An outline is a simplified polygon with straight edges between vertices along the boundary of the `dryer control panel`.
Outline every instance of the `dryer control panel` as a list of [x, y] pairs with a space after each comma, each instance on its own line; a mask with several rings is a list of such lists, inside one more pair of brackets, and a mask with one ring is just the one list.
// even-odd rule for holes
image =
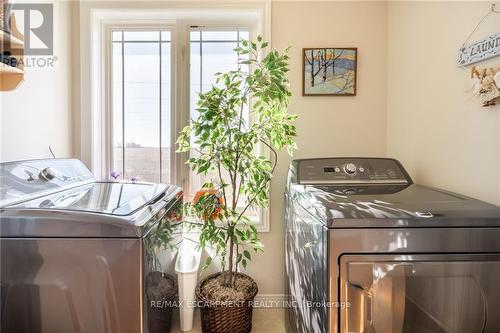
[[298, 180], [298, 184], [357, 184], [361, 185], [365, 184], [411, 184], [412, 180], [399, 162], [395, 159], [379, 158], [323, 158], [319, 159], [307, 159], [294, 161], [296, 164]]

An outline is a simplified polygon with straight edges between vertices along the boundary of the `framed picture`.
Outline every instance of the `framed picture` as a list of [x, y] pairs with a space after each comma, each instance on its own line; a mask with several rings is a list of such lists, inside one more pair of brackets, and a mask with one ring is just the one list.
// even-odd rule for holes
[[303, 96], [356, 96], [357, 67], [357, 48], [303, 48]]

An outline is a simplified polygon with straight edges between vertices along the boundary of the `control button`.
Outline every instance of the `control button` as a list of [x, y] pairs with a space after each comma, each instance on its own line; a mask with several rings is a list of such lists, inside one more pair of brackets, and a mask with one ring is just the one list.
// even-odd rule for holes
[[39, 178], [43, 180], [49, 181], [55, 178], [56, 176], [56, 171], [53, 169], [49, 167], [47, 167], [42, 170], [39, 175]]
[[335, 172], [337, 173], [341, 171], [339, 167], [335, 167]]
[[359, 172], [363, 172], [366, 170], [362, 167], [359, 167], [358, 170]]
[[346, 163], [348, 164], [344, 165], [344, 169], [345, 173], [346, 173], [350, 175], [354, 175], [356, 173], [357, 169], [356, 165], [352, 163]]

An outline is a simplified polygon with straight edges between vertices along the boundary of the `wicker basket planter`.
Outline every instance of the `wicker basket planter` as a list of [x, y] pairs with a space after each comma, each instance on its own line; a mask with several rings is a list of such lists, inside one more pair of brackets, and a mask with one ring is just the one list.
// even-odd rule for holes
[[[161, 333], [170, 332], [172, 319], [173, 305], [178, 299], [177, 282], [174, 276], [160, 272], [149, 272], [146, 278], [146, 294], [148, 303], [147, 306], [147, 325], [150, 333]], [[158, 305], [152, 305], [152, 302], [162, 302]]]
[[253, 285], [252, 290], [246, 298], [240, 301], [230, 302], [215, 302], [204, 297], [200, 291], [204, 284], [211, 279], [221, 275], [221, 273], [217, 273], [208, 276], [200, 282], [196, 289], [196, 295], [200, 306], [202, 333], [247, 333], [251, 332], [252, 326], [253, 301], [258, 291], [258, 287], [254, 280], [247, 275], [241, 273], [237, 273], [238, 276], [242, 276], [251, 280]]

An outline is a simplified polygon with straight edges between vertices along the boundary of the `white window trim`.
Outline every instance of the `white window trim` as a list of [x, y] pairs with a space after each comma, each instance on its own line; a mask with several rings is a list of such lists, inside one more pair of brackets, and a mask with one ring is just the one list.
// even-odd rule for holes
[[[190, 2], [188, 7], [186, 3], [150, 2], [145, 3], [131, 2], [80, 2], [80, 109], [78, 114], [80, 127], [75, 139], [77, 145], [76, 150], [83, 161], [99, 179], [107, 179], [111, 165], [110, 152], [112, 137], [110, 104], [110, 88], [107, 83], [111, 75], [110, 56], [110, 29], [128, 27], [169, 29], [172, 34], [172, 61], [173, 97], [171, 101], [171, 134], [173, 144], [178, 131], [189, 123], [189, 27], [195, 25], [207, 27], [212, 26], [220, 28], [224, 26], [230, 27], [252, 25], [250, 36], [262, 35], [266, 40], [271, 41], [271, 0], [261, 0], [251, 2]], [[176, 154], [174, 145], [171, 161], [171, 178], [181, 180], [177, 185], [185, 187], [189, 176], [189, 168], [185, 163], [187, 155]], [[259, 232], [270, 232], [269, 208], [260, 210], [260, 223], [254, 224]], [[252, 23], [248, 17], [258, 17]], [[175, 110], [184, 110], [184, 112], [175, 112]], [[178, 87], [177, 82], [183, 87]]]

